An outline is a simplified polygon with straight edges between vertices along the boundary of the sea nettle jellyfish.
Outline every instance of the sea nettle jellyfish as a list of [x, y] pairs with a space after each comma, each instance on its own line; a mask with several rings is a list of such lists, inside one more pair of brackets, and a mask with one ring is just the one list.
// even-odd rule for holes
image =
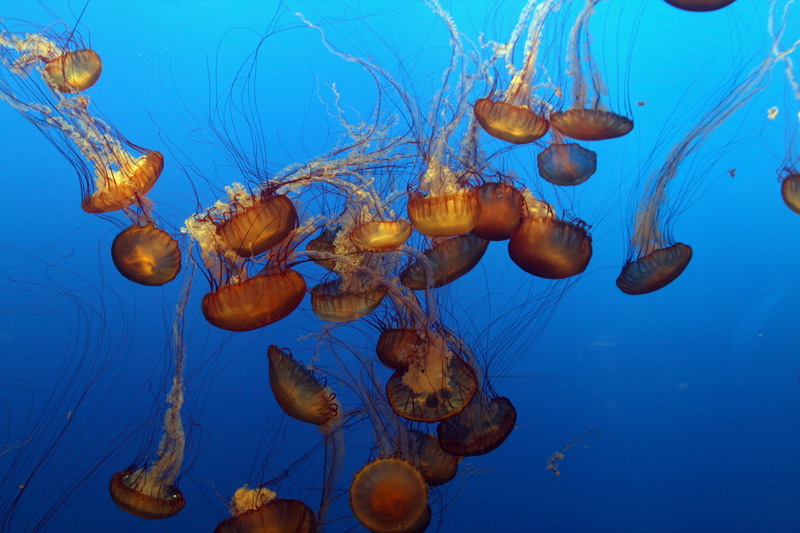
[[[550, 114], [551, 125], [563, 135], [579, 140], [592, 141], [615, 138], [629, 133], [633, 128], [633, 121], [627, 117], [607, 110], [600, 99], [607, 95], [607, 90], [589, 48], [591, 38], [588, 27], [589, 20], [600, 0], [587, 0], [584, 8], [579, 15], [570, 33], [569, 42], [569, 51], [570, 71], [572, 75], [572, 106], [564, 111], [556, 111]], [[590, 91], [593, 96], [590, 100]]]
[[[626, 294], [636, 295], [649, 293], [661, 289], [679, 277], [691, 260], [693, 252], [691, 246], [672, 240], [671, 227], [675, 217], [664, 215], [682, 212], [684, 206], [669, 202], [668, 188], [685, 159], [699, 149], [708, 136], [763, 88], [766, 77], [778, 61], [782, 60], [796, 49], [800, 40], [782, 51], [780, 42], [785, 26], [785, 19], [776, 25], [774, 3], [770, 10], [769, 27], [773, 42], [767, 57], [707, 112], [702, 115], [699, 121], [685, 137], [671, 148], [662, 166], [651, 174], [646, 183], [637, 208], [627, 261], [615, 283]], [[686, 186], [693, 186], [699, 180], [694, 176]], [[685, 194], [678, 199], [685, 199]]]

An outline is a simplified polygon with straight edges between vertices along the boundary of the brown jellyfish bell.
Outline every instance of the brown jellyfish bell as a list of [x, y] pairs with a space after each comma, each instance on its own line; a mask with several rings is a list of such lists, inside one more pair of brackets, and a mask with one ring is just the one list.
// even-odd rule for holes
[[177, 241], [165, 231], [156, 227], [152, 222], [144, 225], [131, 225], [116, 236], [111, 247], [112, 260], [118, 271], [126, 278], [142, 285], [151, 286], [161, 286], [173, 280], [181, 270], [181, 253]]

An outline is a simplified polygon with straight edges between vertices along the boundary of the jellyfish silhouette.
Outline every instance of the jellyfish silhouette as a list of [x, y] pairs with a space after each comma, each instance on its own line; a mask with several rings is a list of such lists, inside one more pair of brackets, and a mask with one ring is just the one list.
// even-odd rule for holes
[[703, 12], [714, 11], [725, 7], [733, 3], [736, 0], [664, 0], [669, 4], [675, 7], [686, 11], [699, 12]]

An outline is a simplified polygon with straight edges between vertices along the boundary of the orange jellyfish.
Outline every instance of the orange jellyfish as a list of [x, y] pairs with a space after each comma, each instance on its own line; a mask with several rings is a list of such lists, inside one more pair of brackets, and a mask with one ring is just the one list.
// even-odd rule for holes
[[[55, 31], [56, 25], [43, 32], [35, 33], [15, 34], [0, 29], [0, 48], [7, 50], [3, 52], [3, 61], [6, 67], [16, 73], [38, 70], [44, 80], [52, 89], [61, 93], [72, 93], [86, 90], [96, 83], [102, 72], [102, 62], [98, 53], [92, 49], [83, 47], [78, 33], [71, 29], [62, 34]], [[16, 56], [11, 61], [12, 53]]]
[[186, 502], [175, 481], [180, 472], [184, 456], [185, 442], [184, 430], [181, 419], [181, 411], [184, 401], [184, 391], [183, 368], [186, 357], [186, 346], [183, 338], [184, 314], [191, 287], [191, 280], [188, 276], [183, 286], [173, 322], [172, 335], [173, 356], [175, 368], [171, 387], [166, 400], [169, 405], [165, 413], [163, 424], [164, 432], [156, 453], [156, 460], [149, 465], [132, 465], [127, 469], [114, 474], [109, 483], [109, 491], [112, 501], [122, 510], [140, 518], [151, 520], [169, 518], [182, 510]]
[[717, 10], [725, 7], [733, 3], [736, 0], [664, 0], [669, 4], [675, 7], [686, 11], [699, 12], [704, 12]]
[[457, 236], [438, 242], [402, 271], [399, 278], [402, 285], [413, 290], [424, 290], [428, 288], [437, 288], [450, 283], [470, 272], [478, 263], [483, 256], [489, 244], [488, 240], [470, 234]]
[[794, 212], [800, 214], [800, 174], [793, 172], [781, 178], [781, 193], [784, 203]]
[[[226, 188], [230, 200], [226, 202], [220, 201], [211, 208], [187, 219], [183, 228], [200, 246], [202, 261], [208, 270], [209, 279], [213, 290], [202, 297], [201, 308], [206, 319], [214, 326], [231, 331], [249, 331], [277, 322], [292, 313], [303, 300], [306, 290], [305, 280], [299, 273], [287, 266], [285, 248], [291, 247], [292, 233], [296, 220], [293, 207], [287, 207], [286, 200], [280, 200], [264, 208], [264, 195], [247, 193], [240, 183]], [[252, 257], [253, 252], [263, 252], [265, 243], [276, 247], [274, 256], [271, 261]], [[261, 224], [268, 219], [269, 232], [262, 227], [251, 235], [247, 229], [248, 223]], [[241, 228], [229, 226], [230, 221], [245, 223]], [[258, 206], [254, 212], [248, 212], [247, 208], [252, 205]], [[277, 236], [282, 236], [285, 242], [277, 243]], [[269, 238], [261, 239], [267, 233], [271, 233]], [[241, 218], [233, 218], [237, 215], [246, 215]], [[250, 270], [258, 268], [252, 275]], [[261, 262], [267, 263], [263, 268]]]
[[510, 184], [499, 182], [487, 182], [480, 186], [477, 191], [481, 206], [479, 218], [471, 233], [475, 236], [492, 241], [497, 241], [509, 239], [521, 220], [524, 206], [524, 198], [518, 189]]
[[550, 124], [545, 116], [545, 104], [534, 99], [534, 78], [537, 72], [537, 61], [543, 28], [547, 17], [557, 4], [556, 0], [545, 0], [535, 6], [528, 32], [528, 39], [525, 43], [522, 68], [517, 71], [509, 59], [523, 30], [522, 26], [530, 17], [536, 1], [529, 1], [524, 8], [518, 24], [512, 33], [511, 42], [498, 50], [506, 57], [508, 67], [513, 76], [501, 99], [492, 94], [477, 100], [473, 107], [475, 118], [485, 131], [492, 136], [514, 144], [527, 144], [544, 136], [550, 128]]
[[320, 284], [311, 289], [311, 300], [312, 310], [316, 316], [323, 320], [331, 322], [350, 322], [372, 313], [381, 303], [386, 293], [386, 289], [370, 280], [356, 276], [347, 276], [351, 280], [337, 279]]
[[475, 373], [471, 366], [455, 353], [441, 335], [434, 331], [427, 335], [425, 348], [418, 350], [406, 368], [396, 370], [386, 384], [386, 394], [390, 404], [395, 413], [406, 419], [421, 422], [434, 422], [457, 415], [468, 405], [477, 391], [478, 385]]
[[[570, 71], [572, 75], [572, 92], [573, 100], [571, 108], [564, 111], [554, 111], [550, 116], [550, 124], [562, 134], [575, 139], [590, 141], [616, 138], [628, 134], [633, 128], [633, 121], [627, 117], [610, 111], [602, 104], [601, 99], [607, 94], [607, 90], [589, 49], [590, 36], [588, 26], [589, 20], [600, 0], [587, 0], [584, 8], [579, 15], [570, 33], [569, 42]], [[585, 52], [582, 58], [581, 49], [583, 44]], [[595, 95], [590, 101], [590, 90]]]
[[331, 502], [335, 478], [338, 474], [344, 447], [344, 441], [342, 425], [343, 418], [340, 413], [341, 407], [334, 392], [304, 366], [293, 358], [291, 352], [271, 344], [268, 349], [270, 387], [278, 404], [287, 415], [297, 420], [318, 426], [324, 435], [327, 458], [326, 463], [326, 476], [319, 510], [317, 516], [318, 523], [324, 523], [324, 519]]
[[497, 448], [508, 438], [516, 424], [516, 410], [510, 400], [505, 397], [492, 396], [488, 392], [481, 390], [464, 410], [456, 416], [442, 421], [437, 428], [438, 440], [443, 451], [456, 456], [473, 456], [486, 454]]
[[[671, 234], [671, 225], [675, 219], [673, 214], [681, 212], [685, 207], [679, 200], [685, 200], [685, 194], [675, 203], [668, 205], [668, 187], [677, 174], [681, 165], [687, 157], [699, 149], [708, 136], [761, 90], [768, 75], [778, 61], [782, 61], [800, 45], [798, 40], [782, 51], [780, 42], [785, 28], [785, 20], [776, 23], [774, 4], [770, 10], [768, 25], [773, 42], [766, 58], [749, 73], [744, 79], [729, 91], [710, 109], [702, 115], [698, 123], [677, 143], [671, 148], [662, 166], [651, 174], [646, 183], [637, 208], [627, 261], [616, 281], [618, 288], [627, 294], [636, 295], [645, 294], [661, 289], [679, 277], [689, 264], [693, 253], [690, 246], [673, 240]], [[688, 186], [694, 185], [698, 179], [694, 177]]]
[[175, 278], [181, 269], [181, 254], [177, 241], [166, 232], [156, 227], [151, 222], [142, 226], [138, 225], [131, 225], [115, 237], [111, 250], [113, 262], [120, 273], [128, 279], [140, 284], [150, 286], [158, 286], [166, 284]]
[[428, 487], [420, 471], [407, 461], [397, 458], [387, 457], [377, 459], [365, 466], [356, 473], [351, 484], [349, 494], [350, 507], [358, 520], [365, 528], [377, 533], [403, 533], [415, 531], [424, 531], [430, 518], [430, 511], [428, 505]]
[[458, 466], [462, 457], [455, 456], [444, 451], [439, 443], [437, 436], [412, 430], [408, 432], [412, 438], [416, 447], [414, 455], [418, 458], [420, 465], [420, 470], [428, 486], [440, 486], [454, 479], [458, 472]]
[[312, 510], [305, 504], [298, 500], [291, 500], [276, 498], [277, 494], [265, 488], [250, 489], [247, 485], [236, 490], [229, 509], [232, 517], [219, 523], [213, 533], [281, 533], [285, 532], [298, 533], [317, 533], [317, 520]]
[[592, 255], [592, 239], [586, 229], [585, 223], [578, 221], [574, 223], [557, 218], [549, 204], [529, 197], [527, 201], [527, 213], [509, 241], [508, 252], [515, 264], [528, 273], [548, 279], [562, 279], [582, 273], [587, 267]]

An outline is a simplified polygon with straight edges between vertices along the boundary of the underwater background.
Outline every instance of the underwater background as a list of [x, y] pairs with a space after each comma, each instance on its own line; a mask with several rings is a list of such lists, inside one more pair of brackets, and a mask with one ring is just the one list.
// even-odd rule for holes
[[[431, 493], [432, 531], [709, 532], [800, 531], [800, 275], [800, 217], [781, 202], [779, 176], [798, 140], [797, 102], [779, 64], [768, 74], [762, 90], [707, 138], [671, 185], [670, 196], [684, 200], [685, 210], [674, 218], [673, 235], [694, 249], [692, 263], [676, 281], [651, 295], [628, 296], [613, 283], [626, 259], [628, 237], [643, 178], [661, 164], [670, 147], [769, 54], [768, 2], [744, 0], [713, 13], [687, 13], [658, 0], [601, 2], [590, 24], [592, 47], [609, 89], [611, 104], [631, 111], [636, 126], [630, 136], [591, 144], [598, 153], [598, 171], [586, 184], [549, 198], [591, 225], [594, 253], [587, 271], [569, 283], [530, 277], [509, 260], [503, 243], [493, 243], [478, 267], [442, 292], [440, 304], [455, 329], [486, 359], [493, 388], [517, 406], [516, 427], [503, 445], [486, 455], [463, 459], [456, 479]], [[285, 320], [249, 333], [228, 333], [209, 326], [199, 312], [199, 298], [209, 287], [197, 272], [185, 320], [187, 453], [179, 483], [188, 504], [175, 518], [147, 522], [118, 510], [108, 495], [108, 478], [156, 449], [170, 376], [170, 335], [181, 281], [158, 288], [135, 285], [118, 274], [108, 253], [122, 217], [89, 215], [80, 209], [80, 185], [71, 164], [13, 108], [2, 105], [0, 156], [2, 274], [0, 292], [0, 508], [2, 531], [163, 532], [209, 531], [227, 516], [226, 501], [238, 486], [276, 480], [271, 489], [317, 508], [325, 454], [318, 430], [284, 417], [268, 389], [266, 348], [272, 344], [289, 347], [306, 363], [315, 357], [313, 340], [299, 341], [323, 327], [306, 300]], [[243, 151], [267, 155], [262, 163], [270, 173], [328, 152], [337, 144], [342, 127], [329, 113], [337, 93], [341, 104], [368, 117], [379, 95], [374, 79], [360, 66], [334, 55], [294, 12], [319, 25], [334, 47], [403, 75], [406, 93], [427, 107], [453, 54], [443, 21], [421, 1], [147, 1], [37, 2], [0, 0], [0, 15], [6, 28], [45, 26], [62, 19], [103, 58], [103, 77], [88, 91], [93, 107], [134, 143], [165, 153], [166, 169], [149, 196], [175, 235], [189, 215], [217, 201], [226, 185], [247, 180], [207, 128], [209, 109], [242, 75], [256, 83], [262, 147]], [[507, 39], [525, 2], [441, 1], [460, 31], [472, 42]], [[345, 436], [346, 453], [325, 531], [362, 531], [346, 502], [351, 477], [371, 456], [371, 428], [356, 415]], [[506, 152], [503, 166], [527, 184], [536, 182], [536, 143], [508, 150], [483, 133], [486, 152]], [[565, 57], [564, 38], [583, 2], [564, 2], [541, 40], [549, 60]], [[376, 331], [363, 324], [339, 330], [344, 341], [369, 354]], [[322, 352], [314, 363], [334, 386], [343, 371]], [[800, 38], [800, 5], [787, 20], [786, 44]], [[559, 464], [560, 476], [546, 468], [549, 457], [579, 437]], [[305, 271], [322, 278], [321, 268], [305, 264]], [[766, 118], [773, 105], [782, 110], [774, 120]]]

